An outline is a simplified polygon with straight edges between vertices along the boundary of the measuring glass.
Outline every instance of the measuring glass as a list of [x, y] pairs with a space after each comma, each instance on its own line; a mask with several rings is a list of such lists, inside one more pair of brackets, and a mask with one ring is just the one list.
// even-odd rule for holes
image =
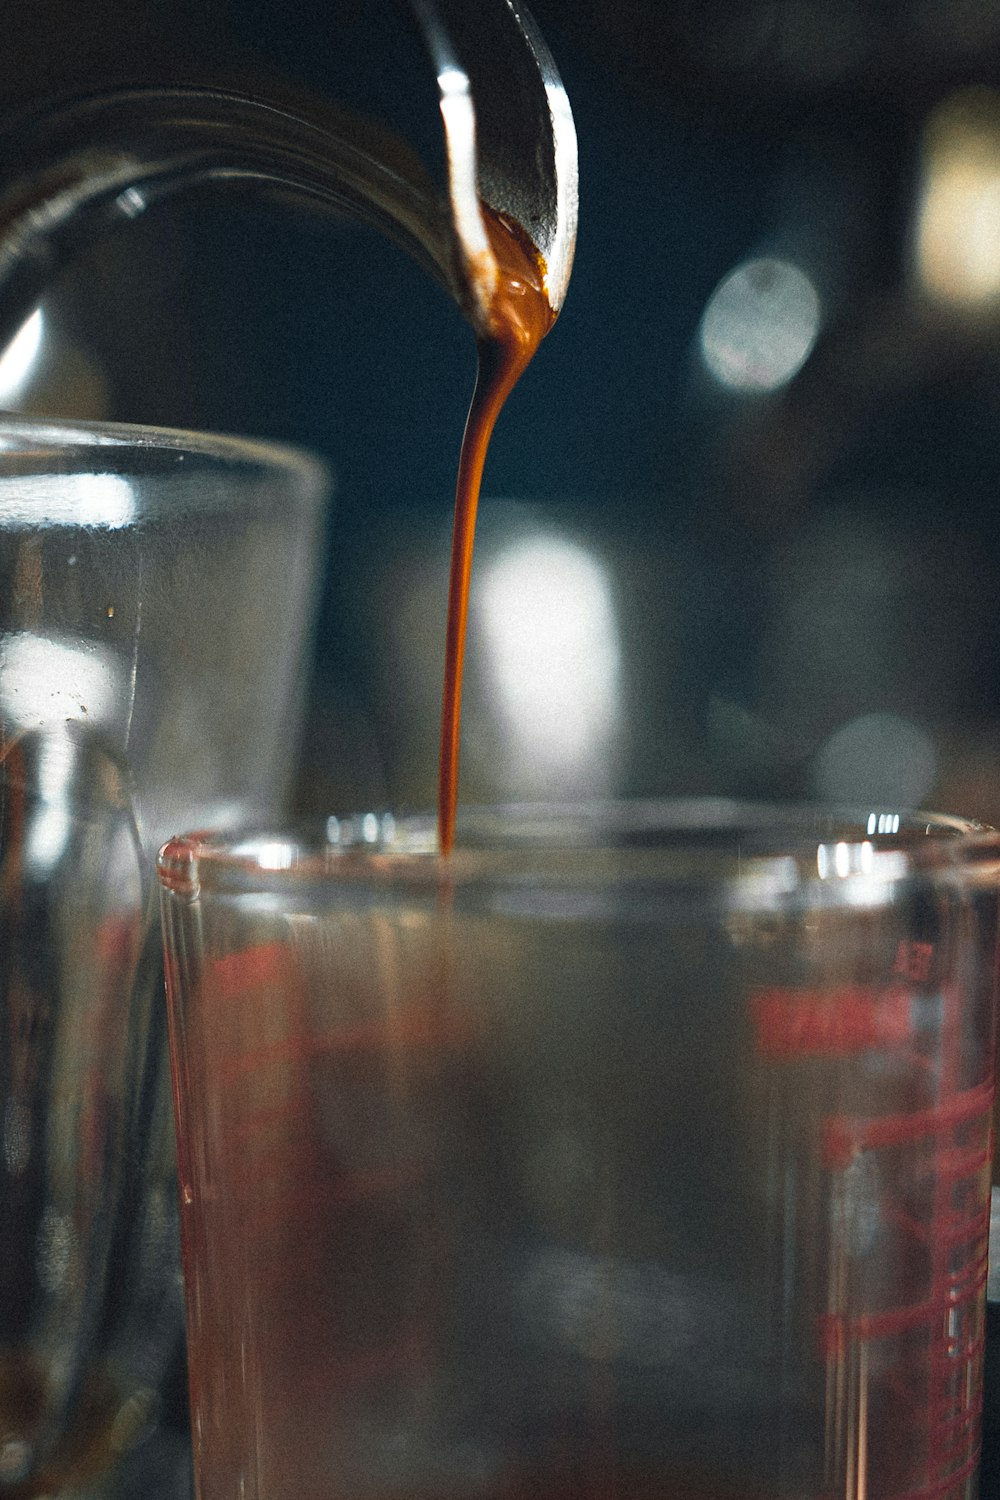
[[170, 1478], [189, 1473], [180, 1421], [171, 1437], [163, 1420], [163, 1386], [182, 1339], [179, 1251], [154, 854], [177, 820], [220, 822], [274, 814], [281, 802], [301, 700], [326, 476], [312, 458], [268, 445], [152, 429], [0, 421], [0, 1492], [11, 1497], [160, 1497]]
[[980, 1445], [1000, 839], [957, 820], [874, 811], [855, 820], [824, 813], [685, 804], [465, 812], [451, 858], [436, 855], [432, 820], [331, 819], [323, 830], [177, 838], [160, 853], [179, 1152], [196, 1464], [201, 1500], [329, 1500], [329, 1496], [569, 1497], [618, 1495], [668, 1500], [972, 1500]]

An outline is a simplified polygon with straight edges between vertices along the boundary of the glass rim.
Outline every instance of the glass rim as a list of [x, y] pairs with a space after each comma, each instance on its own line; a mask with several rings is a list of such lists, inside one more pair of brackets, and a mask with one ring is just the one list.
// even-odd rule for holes
[[844, 891], [851, 883], [882, 887], [919, 875], [1000, 883], [1000, 832], [975, 821], [932, 812], [749, 802], [715, 798], [566, 803], [531, 803], [459, 808], [455, 848], [443, 857], [437, 845], [436, 819], [430, 814], [402, 816], [373, 812], [222, 832], [196, 831], [170, 839], [160, 850], [156, 869], [164, 890], [192, 899], [204, 889], [219, 893], [255, 890], [277, 893], [313, 883], [458, 889], [490, 880], [551, 879], [576, 885], [617, 875], [669, 885], [733, 885], [778, 895], [810, 887]]
[[228, 466], [285, 471], [319, 489], [329, 483], [329, 470], [321, 459], [303, 447], [279, 441], [156, 425], [55, 418], [33, 418], [0, 412], [0, 479], [7, 455], [29, 458], [38, 449], [41, 469], [47, 453], [87, 455], [86, 465], [98, 466], [88, 456], [100, 454], [100, 468], [105, 468], [112, 454], [191, 456]]

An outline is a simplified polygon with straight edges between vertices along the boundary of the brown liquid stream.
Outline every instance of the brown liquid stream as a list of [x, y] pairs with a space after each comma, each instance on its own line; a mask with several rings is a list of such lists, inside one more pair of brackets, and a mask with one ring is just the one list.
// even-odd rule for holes
[[479, 342], [477, 378], [463, 438], [458, 471], [449, 587], [439, 774], [438, 829], [440, 851], [447, 854], [453, 845], [458, 788], [462, 678], [476, 516], [486, 455], [496, 420], [509, 394], [555, 320], [545, 288], [545, 265], [538, 251], [519, 227], [483, 205], [483, 214], [501, 276], [491, 306], [492, 328]]

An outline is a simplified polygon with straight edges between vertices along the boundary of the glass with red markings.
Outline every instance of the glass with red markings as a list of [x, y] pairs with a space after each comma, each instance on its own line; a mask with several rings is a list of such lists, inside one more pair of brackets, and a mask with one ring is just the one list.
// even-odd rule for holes
[[710, 803], [460, 811], [453, 852], [440, 855], [433, 818], [400, 820], [372, 813], [305, 831], [177, 838], [160, 855], [182, 1194], [196, 1461], [201, 1500], [453, 1499], [458, 1500], [974, 1500], [978, 1467], [992, 1118], [1000, 839], [961, 821], [875, 810], [855, 816]]

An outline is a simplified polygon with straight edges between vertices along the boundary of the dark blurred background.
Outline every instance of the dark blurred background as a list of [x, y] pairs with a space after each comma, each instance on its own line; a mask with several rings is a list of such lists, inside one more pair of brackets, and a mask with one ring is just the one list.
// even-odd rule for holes
[[[1000, 6], [980, 0], [533, 0], [571, 96], [580, 139], [581, 217], [576, 266], [565, 311], [505, 410], [487, 466], [472, 607], [463, 767], [466, 800], [561, 794], [706, 792], [927, 805], [1000, 823], [1000, 53]], [[447, 296], [394, 246], [353, 225], [222, 189], [170, 201], [102, 239], [59, 277], [19, 344], [0, 361], [0, 408], [221, 430], [296, 442], [324, 454], [336, 479], [307, 720], [301, 745], [290, 739], [303, 810], [427, 806], [434, 800], [446, 577], [455, 464], [476, 362], [472, 334]], [[0, 49], [0, 127], [66, 91], [156, 77], [331, 96], [399, 128], [432, 163], [440, 151], [432, 77], [419, 45], [391, 0], [213, 0], [5, 0]], [[1000, 1493], [995, 1440], [983, 1494]]]
[[[471, 622], [462, 780], [466, 800], [568, 793], [724, 793], [918, 804], [1000, 821], [1000, 545], [997, 363], [1000, 356], [1000, 94], [1000, 11], [991, 0], [536, 0], [534, 11], [562, 70], [581, 140], [581, 219], [576, 266], [565, 311], [503, 414], [487, 468]], [[430, 805], [434, 795], [446, 575], [455, 463], [476, 361], [472, 334], [447, 296], [395, 247], [359, 227], [219, 190], [172, 200], [103, 239], [62, 275], [43, 302], [41, 345], [24, 371], [0, 364], [0, 404], [17, 410], [241, 432], [304, 444], [328, 458], [336, 485], [298, 797], [304, 809]], [[388, 120], [432, 159], [439, 148], [431, 73], [396, 7], [355, 0], [285, 6], [266, 0], [153, 6], [140, 0], [7, 0], [0, 74], [0, 120], [80, 85], [158, 76], [327, 94]]]

